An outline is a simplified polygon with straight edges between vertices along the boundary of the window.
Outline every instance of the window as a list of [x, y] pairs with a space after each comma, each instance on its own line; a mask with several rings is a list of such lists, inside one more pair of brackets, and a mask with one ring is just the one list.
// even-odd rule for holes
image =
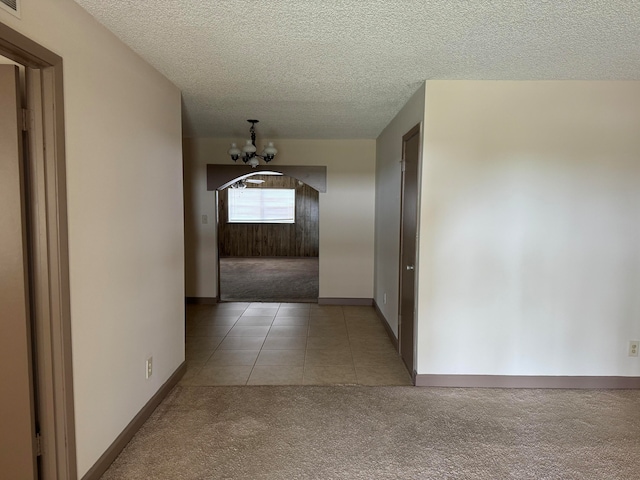
[[295, 223], [295, 189], [248, 188], [240, 189], [228, 188], [228, 223]]

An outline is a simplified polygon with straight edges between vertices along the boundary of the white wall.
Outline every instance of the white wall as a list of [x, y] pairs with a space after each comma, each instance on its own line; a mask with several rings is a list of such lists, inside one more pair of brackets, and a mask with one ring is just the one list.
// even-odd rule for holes
[[[22, 2], [22, 20], [0, 10], [0, 21], [63, 57], [64, 79], [73, 364], [78, 469], [80, 477], [89, 469], [184, 359], [184, 269], [180, 91], [124, 45], [71, 0]], [[145, 358], [151, 353], [154, 359], [154, 376], [147, 382], [144, 375]]]
[[[405, 105], [378, 137], [376, 141], [376, 151], [375, 256], [375, 276], [374, 299], [397, 338], [398, 332], [400, 231], [401, 197], [401, 179], [402, 137], [412, 128], [423, 121], [424, 115], [425, 88], [423, 83]], [[386, 293], [386, 303], [383, 301]]]
[[[279, 139], [274, 142], [279, 151], [273, 165], [318, 165], [327, 167], [327, 192], [319, 195], [320, 214], [319, 269], [319, 297], [324, 298], [360, 298], [371, 299], [373, 295], [373, 277], [375, 140], [293, 140]], [[206, 191], [206, 163], [230, 164], [231, 160], [226, 154], [231, 142], [244, 143], [241, 139], [192, 138], [184, 140], [185, 172], [185, 188], [187, 297], [217, 297], [217, 253], [215, 192]], [[201, 224], [202, 215], [208, 215], [209, 225]], [[258, 147], [269, 139], [261, 139], [258, 132]]]
[[640, 339], [640, 100], [640, 82], [553, 82], [427, 81], [426, 99], [419, 277], [420, 290], [418, 368], [419, 374], [451, 374], [639, 376], [640, 360], [627, 356], [628, 341]]

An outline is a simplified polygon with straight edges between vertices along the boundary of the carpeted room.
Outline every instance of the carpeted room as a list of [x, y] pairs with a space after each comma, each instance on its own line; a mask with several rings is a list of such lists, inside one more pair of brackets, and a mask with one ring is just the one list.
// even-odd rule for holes
[[[402, 135], [421, 123], [424, 155], [420, 276], [417, 373], [423, 381], [445, 376], [525, 376], [618, 379], [637, 389], [640, 363], [628, 354], [629, 342], [638, 341], [638, 159], [639, 65], [637, 50], [639, 7], [635, 2], [473, 2], [437, 1], [377, 2], [262, 2], [248, 10], [246, 2], [133, 2], [72, 1], [24, 2], [22, 18], [0, 10], [0, 22], [64, 58], [64, 109], [56, 112], [66, 127], [59, 166], [61, 199], [67, 186], [71, 294], [60, 299], [74, 328], [63, 356], [73, 369], [70, 409], [68, 466], [89, 480], [102, 468], [168, 381], [183, 373], [185, 346], [184, 296], [208, 300], [218, 296], [215, 201], [206, 186], [206, 163], [229, 163], [229, 143], [246, 138], [246, 119], [261, 116], [259, 140], [273, 140], [280, 151], [274, 164], [327, 165], [330, 191], [322, 199], [318, 298], [373, 300], [393, 329], [397, 324], [398, 250]], [[499, 478], [638, 478], [638, 393], [633, 390], [444, 389], [360, 384], [359, 361], [376, 362], [363, 345], [349, 339], [349, 324], [343, 310], [343, 319], [324, 331], [346, 331], [347, 340], [312, 340], [310, 313], [306, 339], [351, 353], [350, 365], [325, 365], [328, 377], [304, 377], [304, 365], [281, 365], [302, 379], [302, 385], [195, 385], [190, 371], [120, 456], [105, 478]], [[223, 344], [246, 347], [257, 340], [237, 340], [228, 333], [297, 325], [218, 324], [194, 317], [187, 353], [204, 367]], [[302, 354], [264, 354], [280, 362], [322, 357], [306, 344]], [[228, 365], [247, 377], [274, 365]], [[265, 344], [250, 354], [218, 354], [218, 358], [260, 358]], [[142, 366], [153, 352], [154, 378], [146, 379]], [[340, 385], [320, 385], [318, 379], [341, 377]], [[61, 212], [61, 236], [65, 240], [67, 217]], [[51, 430], [43, 434], [62, 438], [65, 433]], [[300, 340], [272, 341], [293, 346]]]
[[636, 479], [640, 463], [637, 453], [640, 446], [640, 391], [610, 391], [455, 389], [400, 387], [316, 386], [196, 387], [180, 386], [175, 388], [104, 475], [103, 480], [189, 479], [261, 479], [278, 480], [301, 479], [440, 479], [447, 478], [484, 480], [507, 479]]

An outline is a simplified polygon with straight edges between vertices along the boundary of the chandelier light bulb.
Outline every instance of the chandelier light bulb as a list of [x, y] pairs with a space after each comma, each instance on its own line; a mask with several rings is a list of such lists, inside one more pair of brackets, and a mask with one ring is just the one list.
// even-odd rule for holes
[[234, 161], [238, 159], [238, 158], [242, 152], [237, 147], [236, 143], [232, 143], [231, 146], [231, 147], [228, 151], [228, 153], [232, 158]]
[[243, 150], [244, 153], [247, 154], [255, 153], [257, 149], [256, 148], [252, 143], [251, 140], [247, 140], [242, 150]]
[[268, 142], [268, 143], [264, 150], [264, 154], [268, 156], [274, 156], [277, 154], [278, 150], [274, 147], [273, 142]]

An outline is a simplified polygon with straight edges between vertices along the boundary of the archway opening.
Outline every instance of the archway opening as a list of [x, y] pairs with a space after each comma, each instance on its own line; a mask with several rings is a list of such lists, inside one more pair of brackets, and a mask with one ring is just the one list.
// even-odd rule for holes
[[222, 185], [217, 191], [218, 223], [219, 299], [225, 301], [280, 302], [317, 302], [319, 291], [319, 192], [299, 179], [287, 176], [278, 172], [258, 171], [239, 176]]

